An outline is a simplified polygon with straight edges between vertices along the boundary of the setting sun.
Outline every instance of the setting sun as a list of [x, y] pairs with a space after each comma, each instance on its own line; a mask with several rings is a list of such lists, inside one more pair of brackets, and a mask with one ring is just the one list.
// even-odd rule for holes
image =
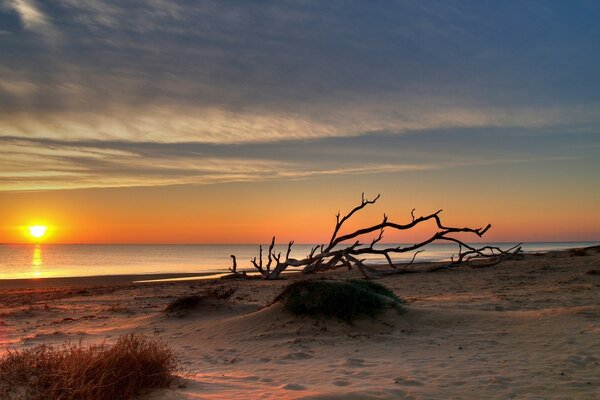
[[34, 225], [28, 227], [28, 231], [30, 236], [37, 239], [41, 239], [42, 238], [46, 235], [47, 231], [47, 226], [41, 225]]

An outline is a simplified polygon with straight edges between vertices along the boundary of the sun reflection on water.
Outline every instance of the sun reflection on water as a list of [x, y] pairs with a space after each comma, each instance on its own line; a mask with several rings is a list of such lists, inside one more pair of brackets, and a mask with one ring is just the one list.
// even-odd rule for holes
[[43, 266], [42, 251], [41, 244], [40, 246], [39, 244], [34, 247], [33, 251], [32, 262], [32, 277], [36, 278], [40, 278], [42, 276], [42, 272], [41, 267]]

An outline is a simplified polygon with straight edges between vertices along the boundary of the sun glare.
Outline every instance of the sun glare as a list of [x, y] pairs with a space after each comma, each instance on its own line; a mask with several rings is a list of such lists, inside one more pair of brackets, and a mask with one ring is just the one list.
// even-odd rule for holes
[[47, 231], [47, 226], [41, 225], [34, 225], [28, 227], [29, 235], [34, 238], [36, 239], [40, 239], [42, 238], [46, 235]]

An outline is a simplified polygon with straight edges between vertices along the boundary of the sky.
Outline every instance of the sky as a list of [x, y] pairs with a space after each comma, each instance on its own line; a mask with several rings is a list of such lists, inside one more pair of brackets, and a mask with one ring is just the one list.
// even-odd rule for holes
[[[463, 226], [494, 226], [485, 239], [489, 241], [600, 241], [600, 3], [596, 1], [215, 1], [0, 0], [0, 242], [27, 242], [22, 226], [42, 223], [53, 227], [48, 243], [259, 243], [276, 234], [281, 242], [316, 243], [328, 239], [335, 214], [355, 206], [363, 191], [370, 198], [380, 193], [382, 199], [356, 223], [378, 223], [383, 212], [400, 222], [409, 220], [411, 208], [424, 215], [442, 209], [445, 222]], [[410, 241], [414, 237], [390, 234], [388, 241]], [[425, 227], [413, 236], [427, 235]]]

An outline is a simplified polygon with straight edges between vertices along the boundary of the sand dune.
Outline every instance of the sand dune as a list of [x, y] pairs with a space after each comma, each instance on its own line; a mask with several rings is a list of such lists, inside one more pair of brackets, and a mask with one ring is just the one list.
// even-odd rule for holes
[[[0, 293], [3, 303], [0, 331], [2, 346], [20, 347], [82, 339], [87, 342], [110, 341], [122, 333], [137, 332], [160, 336], [177, 350], [187, 374], [182, 377], [180, 387], [149, 393], [143, 399], [383, 399], [396, 398], [417, 399], [510, 398], [551, 399], [597, 399], [600, 390], [600, 275], [592, 273], [600, 268], [600, 253], [590, 251], [588, 256], [572, 256], [568, 252], [526, 256], [525, 260], [508, 262], [490, 269], [454, 271], [389, 277], [379, 281], [410, 301], [407, 312], [401, 315], [391, 310], [375, 318], [364, 318], [351, 325], [338, 321], [295, 317], [283, 311], [279, 304], [266, 306], [287, 282], [240, 281], [238, 291], [231, 300], [208, 304], [181, 318], [165, 315], [163, 307], [177, 296], [195, 293], [208, 285], [219, 285], [223, 282], [182, 282], [155, 284], [131, 284], [49, 289], [36, 293], [5, 289]], [[330, 278], [347, 278], [353, 273], [337, 272], [326, 275]]]

